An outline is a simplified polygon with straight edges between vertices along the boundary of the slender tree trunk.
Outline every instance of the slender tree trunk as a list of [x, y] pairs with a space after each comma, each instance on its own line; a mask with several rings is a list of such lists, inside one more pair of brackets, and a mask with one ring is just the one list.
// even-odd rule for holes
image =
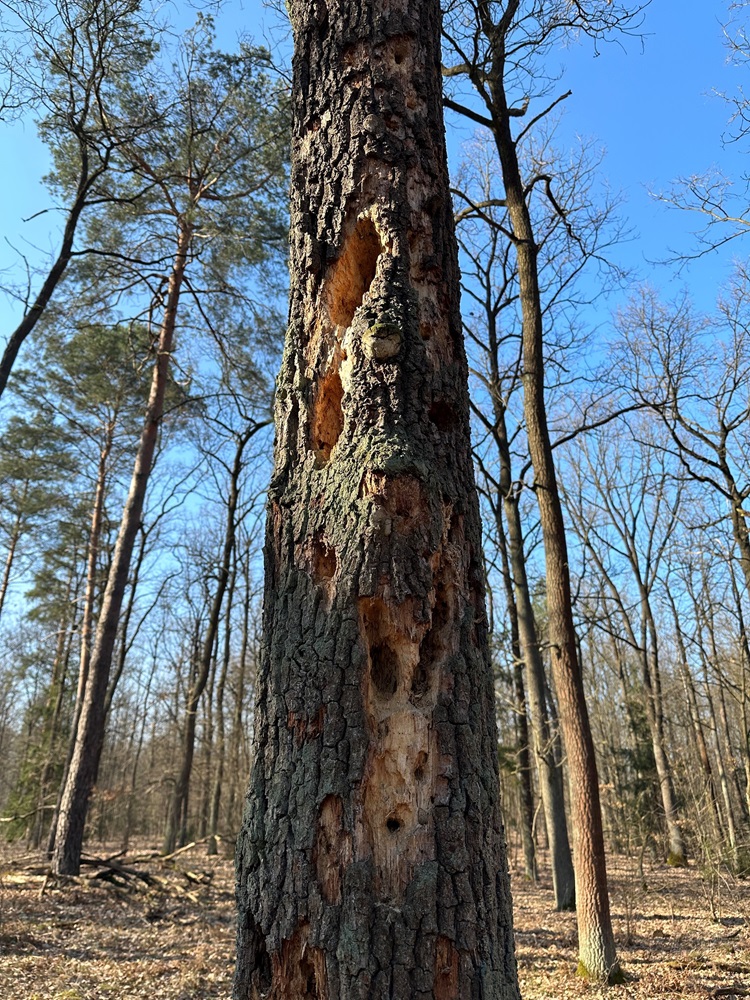
[[109, 681], [105, 698], [105, 717], [108, 716], [115, 693], [125, 667], [131, 642], [129, 632], [133, 611], [136, 605], [136, 599], [142, 566], [146, 553], [147, 534], [139, 524], [140, 539], [131, 578], [125, 610], [121, 617], [121, 621], [119, 630], [120, 636], [118, 647], [118, 654], [114, 670]]
[[[202, 753], [203, 775], [199, 782], [201, 800], [198, 812], [197, 823], [198, 837], [202, 839], [207, 837], [208, 829], [214, 750], [214, 692], [218, 667], [219, 635], [217, 630], [215, 645], [211, 660], [211, 665], [204, 698], [202, 700], [203, 715], [202, 736]], [[187, 841], [187, 827], [181, 829], [178, 844], [182, 847]]]
[[750, 823], [750, 694], [748, 690], [748, 684], [750, 669], [750, 642], [745, 622], [742, 597], [737, 583], [733, 563], [730, 563], [730, 573], [735, 609], [739, 625], [741, 658], [740, 663], [739, 696], [743, 738], [742, 739], [742, 756], [744, 771], [744, 798], [741, 792], [741, 800], [743, 819], [746, 824]]
[[543, 323], [538, 277], [537, 249], [510, 123], [510, 116], [504, 87], [505, 43], [498, 33], [489, 80], [494, 107], [494, 135], [501, 165], [518, 266], [519, 292], [522, 314], [524, 409], [546, 560], [546, 583], [551, 660], [569, 769], [571, 792], [579, 942], [579, 973], [592, 980], [610, 982], [620, 977], [610, 913], [596, 758], [587, 709], [573, 621], [565, 528], [556, 478], [544, 401]]
[[[59, 753], [58, 734], [62, 717], [68, 670], [70, 659], [74, 624], [63, 617], [59, 623], [58, 638], [53, 666], [48, 703], [48, 709], [44, 735], [45, 755], [39, 781], [39, 789], [37, 813], [31, 840], [32, 845], [36, 850], [41, 845], [45, 827], [46, 798]], [[67, 583], [65, 603], [70, 606], [74, 589], [75, 566], [72, 566]]]
[[133, 549], [142, 514], [147, 486], [161, 423], [176, 321], [176, 315], [192, 233], [188, 224], [183, 224], [179, 231], [176, 255], [169, 281], [164, 313], [157, 346], [150, 393], [131, 484], [124, 508], [98, 621], [74, 751], [60, 807], [57, 836], [53, 856], [53, 869], [58, 874], [78, 874], [89, 798], [96, 780], [104, 737], [106, 694], [121, 609], [127, 583]]
[[84, 210], [89, 192], [94, 182], [106, 168], [106, 161], [102, 161], [98, 169], [91, 171], [89, 161], [89, 150], [85, 141], [82, 137], [78, 144], [80, 158], [80, 170], [76, 195], [67, 215], [59, 250], [35, 299], [28, 307], [20, 323], [11, 333], [0, 358], [0, 398], [4, 392], [14, 364], [21, 347], [43, 314], [72, 257], [75, 234], [81, 214]]
[[666, 749], [663, 706], [658, 658], [658, 636], [647, 593], [642, 588], [641, 597], [641, 614], [642, 622], [641, 651], [646, 713], [651, 735], [656, 770], [668, 838], [667, 864], [676, 867], [686, 866], [686, 853], [683, 836], [679, 825], [671, 766]]
[[149, 715], [149, 702], [151, 690], [158, 666], [158, 637], [154, 645], [152, 663], [143, 697], [143, 708], [136, 747], [131, 769], [129, 786], [127, 796], [127, 803], [122, 845], [124, 852], [128, 848], [134, 821], [134, 811], [136, 799], [136, 792], [140, 760], [145, 740], [145, 730]]
[[524, 857], [525, 876], [532, 882], [538, 882], [538, 873], [533, 830], [534, 810], [534, 802], [528, 720], [523, 669], [523, 663], [519, 656], [520, 652], [516, 641], [513, 671], [516, 706], [515, 710], [518, 748], [518, 778], [521, 814], [521, 829]]
[[224, 707], [226, 686], [231, 656], [231, 639], [232, 633], [231, 622], [236, 576], [236, 564], [233, 559], [233, 564], [228, 588], [222, 659], [216, 690], [215, 706], [216, 712], [216, 745], [215, 749], [216, 761], [211, 792], [208, 826], [209, 839], [208, 854], [217, 854], [217, 839], [221, 799], [224, 777], [226, 746], [225, 721]]
[[494, 694], [485, 612], [480, 528], [470, 452], [466, 363], [461, 340], [457, 266], [441, 112], [440, 10], [437, 0], [331, 2], [324, 6], [290, 0], [295, 39], [290, 325], [277, 392], [277, 451], [267, 521], [264, 638], [256, 715], [255, 757], [247, 810], [238, 846], [238, 961], [234, 995], [239, 1000], [264, 996], [280, 1000], [379, 1000], [419, 997], [514, 1000], [518, 997], [504, 840], [500, 817]]
[[107, 483], [108, 465], [114, 438], [114, 420], [107, 424], [99, 458], [87, 550], [86, 569], [86, 582], [81, 620], [79, 631], [80, 649], [77, 689], [66, 759], [55, 809], [48, 834], [47, 855], [52, 858], [56, 842], [60, 809], [74, 754], [87, 683], [91, 653], [91, 644], [98, 579], [98, 567]]
[[[252, 586], [249, 554], [242, 561], [242, 571], [244, 590], [242, 607], [243, 613], [240, 652], [237, 667], [237, 675], [233, 687], [234, 701], [229, 751], [230, 770], [229, 787], [227, 799], [227, 813], [230, 824], [230, 828], [234, 829], [235, 803], [244, 792], [244, 785], [247, 781], [248, 776], [245, 768], [241, 766], [241, 749], [244, 740], [243, 723], [245, 696], [247, 676], [250, 629], [250, 612], [252, 601]], [[238, 782], [244, 782], [241, 789]], [[238, 556], [235, 549], [235, 561]]]
[[[736, 793], [736, 806], [739, 812], [737, 827], [748, 820], [745, 813], [744, 790], [732, 740], [733, 730], [729, 723], [725, 694], [726, 684], [721, 666], [722, 657], [717, 646], [717, 630], [712, 603], [706, 602], [701, 614], [708, 632], [711, 654], [703, 664], [712, 663], [716, 681], [717, 697], [722, 734], [724, 743], [723, 758], [724, 763], [729, 765], [727, 776]], [[717, 749], [721, 745], [717, 728]], [[714, 722], [716, 726], [715, 703], [714, 703]], [[738, 829], [736, 839], [740, 839]], [[708, 686], [708, 677], [705, 682]]]
[[186, 705], [182, 760], [169, 812], [163, 844], [163, 853], [168, 854], [174, 850], [178, 840], [186, 838], [187, 804], [193, 761], [198, 706], [208, 680], [218, 634], [224, 600], [231, 573], [232, 558], [237, 527], [237, 512], [244, 450], [248, 442], [261, 426], [253, 423], [239, 437], [231, 470], [226, 512], [225, 530], [216, 588], [212, 602], [196, 675], [189, 688]]
[[709, 806], [717, 843], [722, 837], [722, 826], [711, 762], [706, 741], [693, 677], [691, 673], [677, 607], [668, 585], [665, 592], [672, 611], [680, 663], [680, 669], [700, 766], [704, 777], [704, 790]]
[[724, 763], [724, 754], [721, 742], [717, 718], [707, 670], [704, 661], [704, 687], [715, 744], [715, 750], [721, 791], [725, 809], [725, 815], [728, 840], [731, 852], [736, 852], [737, 839], [736, 824], [728, 777]]
[[496, 405], [496, 438], [500, 458], [503, 505], [508, 535], [509, 560], [518, 619], [519, 642], [525, 666], [526, 684], [542, 802], [549, 844], [556, 910], [575, 910], [575, 878], [566, 820], [562, 770], [555, 754], [556, 739], [549, 727], [545, 695], [545, 673], [526, 570], [522, 528], [518, 500], [513, 485], [504, 413], [499, 412]]
[[16, 517], [10, 537], [2, 578], [0, 582], [0, 615], [1, 617], [8, 590], [11, 572], [16, 552], [18, 542], [21, 534], [22, 518], [20, 514]]
[[524, 856], [525, 877], [535, 883], [538, 878], [533, 830], [534, 807], [531, 774], [531, 760], [523, 665], [519, 642], [518, 619], [508, 558], [507, 545], [503, 529], [502, 521], [496, 506], [497, 543], [502, 563], [502, 573], [511, 632], [511, 649], [513, 660], [513, 673], [515, 700], [514, 718], [517, 737], [517, 771], [521, 819], [521, 832]]

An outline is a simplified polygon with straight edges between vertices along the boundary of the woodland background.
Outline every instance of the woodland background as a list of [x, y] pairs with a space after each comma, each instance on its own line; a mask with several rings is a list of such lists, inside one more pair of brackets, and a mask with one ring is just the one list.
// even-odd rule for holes
[[[157, 456], [134, 548], [107, 692], [106, 741], [88, 825], [89, 838], [126, 850], [134, 843], [158, 844], [166, 854], [196, 839], [216, 849], [237, 831], [251, 758], [254, 683], [258, 657], [265, 487], [271, 470], [273, 383], [280, 359], [285, 315], [287, 77], [279, 54], [247, 38], [226, 53], [217, 47], [213, 18], [204, 12], [184, 31], [159, 12], [122, 0], [42, 6], [24, 0], [3, 11], [3, 120], [34, 122], [52, 158], [44, 210], [66, 220], [80, 206], [64, 269], [20, 355], [0, 405], [0, 833], [26, 850], [45, 848], [68, 761], [84, 677], [132, 469], [179, 219], [190, 211], [191, 242]], [[561, 141], [557, 58], [572, 38], [527, 30], [508, 89], [518, 107], [533, 105], [514, 135], [540, 250], [550, 422], [565, 506], [577, 629], [596, 744], [608, 844], [636, 867], [680, 858], [675, 836], [708, 885], [738, 885], [750, 872], [750, 453], [750, 281], [743, 238], [749, 224], [745, 177], [716, 168], [687, 176], [661, 197], [695, 217], [700, 234], [646, 281], [622, 264], [618, 248], [633, 235], [595, 143]], [[544, 574], [522, 412], [518, 291], [496, 158], [459, 57], [466, 10], [449, 4], [445, 48], [448, 130], [462, 122], [453, 185], [462, 270], [465, 334], [471, 369], [476, 469], [483, 507], [486, 572], [495, 664], [503, 796], [511, 859], [530, 881], [538, 877], [547, 836], [514, 615], [509, 517], [520, 529], [541, 659], [545, 660]], [[733, 271], [708, 310], [669, 283], [690, 258], [693, 280], [710, 248], [731, 243]], [[59, 257], [47, 266], [22, 253], [4, 288], [17, 307], [28, 309]], [[745, 3], [722, 10], [728, 56], [742, 71], [748, 58]], [[750, 112], [741, 91], [726, 95], [727, 144], [745, 151]], [[564, 775], [553, 686], [547, 676], [542, 708], [549, 756]]]

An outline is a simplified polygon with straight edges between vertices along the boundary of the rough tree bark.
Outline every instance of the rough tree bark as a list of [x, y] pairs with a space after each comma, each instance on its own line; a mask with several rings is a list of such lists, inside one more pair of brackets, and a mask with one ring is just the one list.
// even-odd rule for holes
[[458, 277], [441, 108], [439, 3], [435, 0], [393, 0], [389, 4], [290, 1], [295, 40], [290, 324], [277, 394], [277, 447], [267, 523], [264, 640], [256, 715], [255, 761], [238, 852], [238, 958], [234, 997], [294, 1000], [379, 1000], [390, 997], [518, 1000], [509, 888], [499, 801], [493, 681], [489, 659], [480, 549], [481, 538], [469, 445], [467, 373], [458, 307]]

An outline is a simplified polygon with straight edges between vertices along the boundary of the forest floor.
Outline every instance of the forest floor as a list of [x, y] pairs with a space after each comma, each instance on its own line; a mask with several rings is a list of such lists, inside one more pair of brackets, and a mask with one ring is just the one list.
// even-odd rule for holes
[[[159, 1000], [228, 1000], [233, 964], [233, 875], [231, 858], [207, 856], [203, 844], [179, 855], [168, 865], [148, 851], [117, 856], [111, 869], [87, 863], [80, 879], [55, 880], [47, 876], [39, 858], [4, 846], [0, 851], [0, 1000], [134, 1000], [158, 996]], [[552, 891], [547, 880], [534, 887], [515, 874], [513, 881], [518, 958], [523, 1000], [601, 1000], [664, 1000], [676, 997], [692, 1000], [750, 998], [750, 881], [708, 876], [694, 866], [681, 870], [646, 864], [642, 878], [633, 862], [617, 857], [609, 863], [613, 916], [619, 952], [628, 980], [624, 985], [603, 990], [576, 978], [576, 915], [551, 911]], [[88, 857], [113, 857], [103, 846]]]

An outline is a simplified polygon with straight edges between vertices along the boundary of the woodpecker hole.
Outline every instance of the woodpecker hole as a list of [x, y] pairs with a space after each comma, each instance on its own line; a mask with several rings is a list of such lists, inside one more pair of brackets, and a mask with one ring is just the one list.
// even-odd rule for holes
[[445, 400], [434, 400], [428, 411], [428, 416], [430, 420], [441, 433], [446, 433], [454, 427], [456, 422], [456, 414], [452, 407]]
[[298, 1000], [323, 1000], [327, 990], [325, 970], [325, 956], [322, 949], [309, 945], [309, 925], [301, 922], [290, 939], [283, 941], [280, 952], [273, 956], [273, 979], [270, 992], [274, 996], [294, 998]]
[[372, 646], [370, 650], [371, 672], [371, 677], [374, 687], [381, 696], [389, 698], [395, 694], [398, 686], [398, 671], [399, 665], [396, 655], [386, 641]]
[[331, 321], [337, 326], [348, 328], [351, 324], [357, 309], [362, 303], [375, 277], [378, 259], [383, 250], [380, 237], [372, 220], [366, 216], [359, 219], [352, 233], [346, 238], [342, 254], [334, 266], [327, 288], [327, 304]]
[[436, 594], [431, 623], [420, 644], [419, 659], [414, 669], [411, 685], [411, 701], [419, 707], [433, 692], [437, 666], [447, 652], [449, 637], [448, 633], [451, 620], [451, 589], [441, 579], [436, 584]]
[[337, 568], [337, 559], [335, 549], [326, 542], [319, 534], [313, 541], [312, 564], [313, 577], [316, 583], [326, 585], [330, 583], [335, 575]]
[[337, 368], [332, 368], [321, 381], [314, 401], [311, 426], [311, 444], [320, 466], [327, 464], [343, 429], [344, 420], [342, 406], [343, 388], [340, 376]]

